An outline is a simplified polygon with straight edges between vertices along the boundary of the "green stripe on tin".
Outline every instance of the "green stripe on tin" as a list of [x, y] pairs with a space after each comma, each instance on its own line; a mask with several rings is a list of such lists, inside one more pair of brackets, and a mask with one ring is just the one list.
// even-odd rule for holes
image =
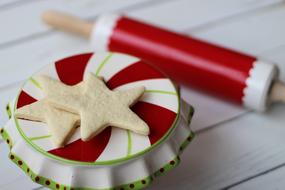
[[[54, 189], [64, 189], [69, 190], [74, 189], [79, 190], [96, 190], [93, 188], [83, 187], [72, 187], [68, 185], [66, 185], [60, 184], [53, 180], [38, 175], [27, 165], [25, 161], [24, 161], [14, 153], [10, 153], [9, 156], [10, 160], [12, 161], [25, 172], [25, 174], [29, 176], [34, 182], [49, 188]], [[161, 176], [177, 166], [180, 162], [180, 158], [178, 156], [172, 160], [165, 165], [153, 174], [152, 175], [136, 181], [129, 183], [110, 188], [99, 189], [95, 189], [98, 190], [115, 190], [119, 189], [130, 190], [137, 190], [145, 188], [151, 184], [155, 177]]]
[[36, 140], [43, 139], [51, 137], [51, 135], [46, 135], [44, 136], [30, 137], [29, 140], [33, 140], [31, 141]]
[[165, 165], [165, 166], [161, 168], [157, 171], [154, 173], [155, 178], [156, 177], [161, 176], [165, 174], [169, 171], [174, 168], [180, 163], [180, 159], [178, 155], [176, 158], [170, 161], [169, 162], [169, 163]]
[[26, 163], [25, 161], [24, 161], [14, 153], [10, 153], [9, 156], [10, 160], [11, 160], [19, 167], [25, 172], [25, 174], [29, 176], [34, 182], [49, 188], [52, 189], [64, 189], [69, 190], [73, 189], [80, 190], [115, 190], [119, 189], [130, 190], [137, 190], [145, 188], [150, 185], [153, 180], [153, 177], [151, 176], [146, 177], [142, 179], [135, 181], [131, 183], [125, 184], [110, 188], [98, 189], [87, 187], [72, 187], [68, 185], [66, 185], [60, 184], [55, 181], [51, 179], [46, 178], [42, 176], [37, 175]]
[[128, 156], [132, 155], [131, 154], [132, 148], [132, 141], [131, 132], [128, 130], [127, 129], [128, 141], [127, 155]]
[[30, 77], [30, 81], [37, 87], [41, 89], [42, 89], [42, 88], [39, 82], [32, 77]]
[[139, 190], [145, 188], [151, 184], [153, 180], [153, 177], [151, 176], [149, 176], [145, 178], [144, 179], [138, 180], [134, 182], [127, 184], [122, 185], [112, 188], [115, 190], [119, 189], [118, 190], [122, 189], [127, 190]]
[[180, 153], [181, 154], [189, 144], [194, 138], [195, 137], [195, 133], [191, 131], [190, 135], [184, 140], [179, 149]]
[[0, 133], [3, 139], [8, 145], [10, 149], [12, 149], [13, 143], [9, 135], [6, 130], [5, 131], [2, 127], [0, 130]]
[[195, 110], [193, 106], [189, 105], [189, 111], [187, 117], [187, 124], [190, 125], [194, 114]]
[[110, 53], [103, 61], [102, 64], [101, 62], [97, 70], [96, 71], [95, 75], [98, 76], [100, 72], [104, 66], [109, 60], [112, 56], [114, 54]]
[[157, 90], [145, 90], [145, 93], [157, 93], [164, 94], [177, 95], [177, 94], [178, 93], [169, 91]]
[[62, 185], [58, 183], [53, 180], [40, 176], [39, 176], [30, 168], [29, 167], [22, 159], [15, 154], [10, 153], [9, 157], [10, 159], [11, 160], [27, 174], [32, 180], [33, 181], [37, 183], [52, 189], [64, 189], [68, 190], [72, 189], [70, 186]]

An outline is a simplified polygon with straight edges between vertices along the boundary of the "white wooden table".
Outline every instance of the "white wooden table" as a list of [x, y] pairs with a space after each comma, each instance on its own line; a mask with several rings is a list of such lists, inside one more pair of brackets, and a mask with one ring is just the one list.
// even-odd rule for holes
[[[55, 9], [69, 12], [84, 18], [95, 19], [98, 14], [105, 12], [120, 12], [177, 31], [193, 35], [197, 37], [274, 61], [281, 67], [281, 77], [285, 82], [285, 4], [280, 0], [142, 0], [82, 0], [78, 1], [62, 0], [55, 1], [43, 0], [0, 0], [0, 118], [1, 127], [7, 120], [4, 110], [6, 102], [13, 97], [22, 81], [39, 68], [55, 59], [78, 52], [91, 51], [88, 42], [73, 36], [51, 30], [41, 22], [40, 15], [44, 10]], [[265, 114], [259, 114], [246, 111], [239, 107], [196, 91], [192, 89], [183, 88], [183, 97], [196, 107], [196, 114], [192, 125], [197, 134], [196, 138], [183, 155], [181, 164], [170, 173], [156, 180], [149, 189], [178, 189], [184, 190], [193, 189], [197, 190], [214, 189], [229, 189], [233, 190], [244, 189], [285, 189], [285, 183], [283, 179], [285, 174], [285, 105], [275, 106]], [[33, 183], [15, 166], [7, 159], [8, 149], [5, 143], [0, 139], [0, 190], [35, 189], [44, 189], [38, 185]]]

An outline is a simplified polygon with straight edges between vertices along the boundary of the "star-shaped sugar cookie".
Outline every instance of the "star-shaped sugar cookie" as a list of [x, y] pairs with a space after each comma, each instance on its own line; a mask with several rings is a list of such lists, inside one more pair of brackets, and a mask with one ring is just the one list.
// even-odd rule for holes
[[149, 126], [129, 108], [131, 106], [141, 97], [145, 89], [144, 87], [139, 87], [124, 91], [112, 91], [107, 88], [104, 82], [94, 75], [90, 73], [84, 82], [84, 88], [78, 88], [75, 86], [69, 86], [48, 77], [41, 77], [40, 82], [43, 88], [44, 92], [50, 103], [54, 106], [80, 115], [81, 122], [80, 126], [81, 134], [81, 139], [86, 142], [109, 126], [117, 127], [129, 130], [144, 135], [149, 135]]
[[73, 133], [73, 132], [79, 124], [80, 120], [79, 116], [73, 113], [67, 112], [56, 108], [50, 105], [46, 99], [46, 98], [43, 99], [28, 105], [22, 107], [17, 109], [14, 115], [18, 118], [27, 119], [35, 121], [39, 121], [47, 123], [48, 130], [51, 135], [51, 140], [56, 147], [62, 147]]

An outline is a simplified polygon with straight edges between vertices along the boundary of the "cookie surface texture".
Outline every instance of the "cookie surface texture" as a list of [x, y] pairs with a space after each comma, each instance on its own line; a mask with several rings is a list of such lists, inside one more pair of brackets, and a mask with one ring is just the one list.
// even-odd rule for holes
[[58, 109], [50, 105], [46, 99], [44, 99], [22, 107], [17, 109], [15, 115], [18, 118], [26, 119], [35, 121], [39, 121], [47, 123], [48, 130], [51, 135], [51, 140], [56, 147], [60, 147], [64, 146], [64, 144], [72, 134], [72, 133], [78, 125], [79, 123], [79, 116], [73, 113], [67, 112], [63, 110]]
[[48, 77], [41, 77], [40, 81], [43, 87], [44, 92], [51, 104], [56, 107], [62, 109], [67, 110], [73, 113], [80, 115], [81, 122], [80, 127], [81, 139], [85, 141], [89, 140], [105, 129], [106, 127], [111, 126], [129, 130], [139, 134], [145, 135], [149, 134], [149, 126], [128, 107], [132, 105], [141, 97], [145, 89], [144, 87], [137, 87], [129, 90], [121, 91], [112, 91], [107, 88], [104, 82], [94, 75], [90, 73], [84, 82], [84, 88], [79, 88], [76, 86], [70, 86]]

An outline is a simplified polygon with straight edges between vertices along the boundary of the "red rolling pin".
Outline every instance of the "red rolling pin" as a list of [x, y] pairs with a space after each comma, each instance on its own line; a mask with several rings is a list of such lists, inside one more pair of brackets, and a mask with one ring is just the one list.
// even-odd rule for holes
[[218, 96], [232, 101], [254, 110], [260, 111], [264, 111], [272, 101], [285, 101], [285, 88], [282, 83], [277, 81], [278, 69], [274, 64], [264, 61], [249, 55], [244, 54], [208, 43], [182, 34], [178, 34], [170, 31], [119, 15], [105, 15], [99, 16], [94, 25], [93, 24], [65, 14], [53, 11], [48, 11], [43, 16], [44, 21], [56, 28], [70, 32], [76, 33], [91, 39], [91, 43], [96, 51], [109, 51], [120, 52], [130, 54], [140, 58], [159, 68], [166, 73], [173, 79], [182, 84], [192, 87], [198, 88]]

